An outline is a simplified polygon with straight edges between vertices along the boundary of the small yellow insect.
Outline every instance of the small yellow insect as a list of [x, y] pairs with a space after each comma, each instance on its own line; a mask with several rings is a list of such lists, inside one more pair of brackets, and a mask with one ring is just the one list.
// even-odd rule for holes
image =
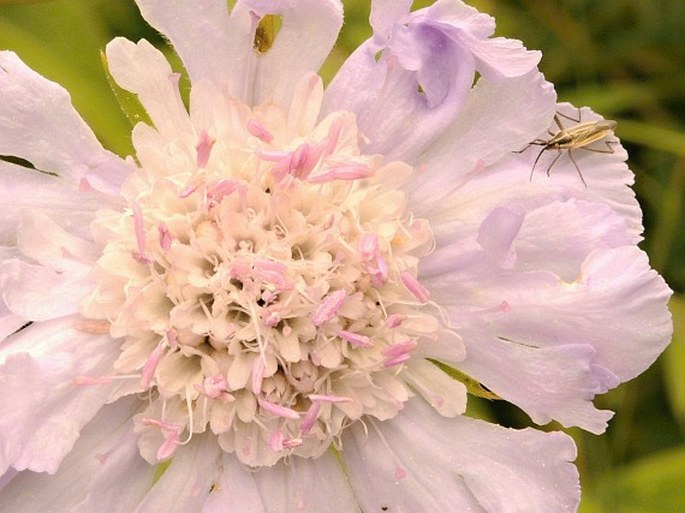
[[[588, 187], [578, 165], [573, 156], [572, 150], [579, 149], [600, 153], [614, 154], [614, 150], [611, 145], [618, 142], [603, 140], [611, 135], [617, 124], [614, 120], [604, 120], [581, 122], [580, 109], [579, 110], [578, 120], [559, 112], [554, 116], [554, 120], [559, 129], [556, 133], [549, 131], [551, 138], [547, 140], [541, 139], [536, 139], [515, 153], [522, 153], [532, 145], [543, 146], [534, 162], [529, 179], [532, 180], [536, 165], [545, 151], [556, 150], [558, 154], [549, 165], [546, 172], [549, 177], [552, 168], [562, 155], [562, 150], [566, 150], [570, 159], [574, 165], [583, 184]], [[560, 116], [579, 124], [566, 128], [561, 122]], [[603, 141], [606, 148], [589, 147], [593, 143]]]

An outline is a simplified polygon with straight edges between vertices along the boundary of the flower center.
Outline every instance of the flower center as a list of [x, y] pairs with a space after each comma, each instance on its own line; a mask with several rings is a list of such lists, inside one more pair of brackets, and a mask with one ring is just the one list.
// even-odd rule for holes
[[142, 442], [155, 448], [157, 460], [171, 456], [179, 443], [198, 432], [212, 431], [222, 448], [250, 465], [271, 465], [287, 454], [315, 457], [337, 440], [344, 427], [368, 414], [383, 420], [394, 416], [410, 394], [401, 372], [424, 337], [434, 337], [441, 324], [424, 309], [429, 295], [416, 279], [418, 259], [432, 248], [430, 226], [406, 213], [404, 194], [383, 184], [393, 176], [407, 174], [411, 169], [402, 163], [381, 164], [379, 157], [361, 155], [356, 145], [357, 134], [353, 116], [342, 112], [329, 116], [305, 135], [293, 135], [282, 114], [239, 106], [241, 115], [228, 132], [202, 131], [191, 146], [193, 159], [184, 166], [181, 143], [159, 149], [123, 187], [128, 205], [118, 211], [100, 210], [91, 230], [103, 249], [95, 271], [97, 289], [82, 308], [84, 318], [109, 322], [111, 336], [121, 341], [121, 353], [114, 367], [123, 376], [135, 375], [152, 401], [138, 421]]

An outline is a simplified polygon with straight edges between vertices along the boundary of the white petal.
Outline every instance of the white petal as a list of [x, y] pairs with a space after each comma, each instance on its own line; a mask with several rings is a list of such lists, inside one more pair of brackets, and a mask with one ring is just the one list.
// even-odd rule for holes
[[31, 325], [5, 340], [0, 347], [0, 379], [5, 397], [0, 404], [0, 473], [10, 465], [20, 470], [26, 469], [54, 473], [62, 459], [71, 449], [81, 429], [97, 412], [118, 385], [81, 386], [73, 384], [72, 379], [81, 375], [99, 375], [108, 374], [117, 355], [116, 346], [108, 336], [82, 333], [74, 329], [74, 318], [67, 318]]
[[359, 425], [351, 427], [343, 437], [342, 457], [363, 511], [389, 511], [459, 513], [467, 511], [482, 513], [575, 513], [579, 498], [578, 474], [571, 462], [575, 457], [575, 448], [571, 439], [562, 433], [545, 433], [530, 429], [519, 431], [460, 416], [454, 419], [446, 419], [435, 414], [420, 399], [407, 402], [406, 407], [395, 419], [381, 423], [372, 420], [368, 430]]
[[125, 89], [136, 94], [149, 115], [156, 129], [172, 142], [181, 134], [188, 133], [191, 129], [189, 117], [181, 99], [178, 87], [179, 76], [172, 71], [168, 62], [162, 53], [144, 39], [135, 44], [125, 38], [117, 37], [106, 46], [106, 53], [109, 70], [116, 82]]
[[8, 309], [13, 313], [27, 320], [36, 321], [48, 320], [80, 312], [81, 302], [94, 287], [89, 266], [74, 263], [67, 272], [57, 271], [38, 265], [33, 265], [18, 259], [11, 259], [0, 264], [0, 283], [2, 290], [2, 298]]
[[0, 211], [0, 243], [8, 245], [16, 245], [16, 232], [23, 208], [38, 208], [56, 221], [60, 226], [68, 227], [70, 233], [85, 236], [95, 211], [112, 201], [110, 197], [92, 190], [81, 191], [73, 184], [63, 178], [50, 175], [0, 161], [0, 191], [3, 197], [3, 207]]
[[0, 493], [0, 510], [16, 513], [43, 513], [47, 511], [79, 513], [92, 513], [98, 511], [105, 511], [113, 513], [130, 513], [138, 503], [152, 481], [154, 469], [140, 458], [136, 445], [136, 438], [132, 432], [131, 417], [140, 401], [136, 398], [118, 401], [114, 404], [103, 407], [99, 414], [84, 428], [81, 436], [55, 475], [25, 471], [18, 474]]
[[142, 14], [146, 21], [167, 37], [182, 60], [193, 84], [202, 79], [208, 79], [218, 84], [233, 81], [232, 71], [241, 67], [230, 59], [231, 49], [228, 3], [224, 0], [154, 0], [136, 0]]
[[160, 479], [152, 488], [135, 511], [135, 513], [182, 513], [199, 512], [207, 499], [218, 472], [218, 461], [221, 450], [214, 436], [208, 436], [196, 435], [191, 443], [178, 449], [169, 466]]
[[465, 412], [467, 400], [467, 393], [465, 385], [452, 378], [433, 364], [425, 360], [418, 359], [410, 362], [404, 372], [407, 380], [412, 386], [437, 412], [446, 417], [454, 417]]
[[60, 175], [67, 182], [77, 186], [83, 177], [90, 177], [92, 185], [108, 192], [116, 191], [129, 172], [127, 164], [115, 155], [103, 149], [92, 132], [72, 106], [69, 94], [60, 86], [46, 79], [30, 69], [13, 52], [1, 51], [0, 56], [0, 132], [4, 135], [0, 141], [0, 155], [20, 157], [29, 161], [38, 169]]
[[[254, 477], [254, 472], [248, 471], [233, 454], [225, 453], [221, 459], [216, 485], [203, 506], [202, 513], [272, 513], [265, 509], [263, 499], [257, 487]], [[261, 470], [266, 472], [273, 471], [282, 471], [281, 466], [274, 468], [266, 468]]]
[[37, 210], [25, 210], [22, 215], [20, 224], [17, 230], [17, 241], [18, 247], [24, 255], [34, 260], [44, 266], [61, 272], [65, 272], [74, 267], [74, 262], [93, 263], [97, 260], [98, 253], [94, 243], [73, 236], [59, 226], [46, 214]]
[[[328, 55], [335, 42], [342, 23], [342, 6], [340, 0], [239, 0], [231, 14], [230, 24], [228, 28], [231, 50], [230, 60], [232, 73], [229, 79], [230, 93], [250, 105], [256, 105], [271, 99], [284, 107], [289, 106], [295, 86], [302, 76], [318, 69]], [[260, 17], [270, 14], [282, 16], [282, 25], [271, 48], [262, 55], [253, 49], [256, 24], [254, 14]]]

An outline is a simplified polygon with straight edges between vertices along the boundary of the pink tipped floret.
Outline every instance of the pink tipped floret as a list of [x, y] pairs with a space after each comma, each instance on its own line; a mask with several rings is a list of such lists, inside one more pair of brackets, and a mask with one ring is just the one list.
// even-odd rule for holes
[[323, 301], [313, 316], [312, 321], [315, 326], [318, 327], [330, 321], [335, 316], [342, 306], [347, 295], [344, 290], [338, 290], [329, 294]]
[[162, 222], [158, 224], [158, 232], [160, 245], [163, 251], [168, 251], [171, 247], [172, 241], [172, 237], [170, 232], [168, 228], [165, 223]]
[[142, 371], [141, 386], [145, 389], [149, 388], [153, 379], [157, 367], [163, 356], [163, 346], [161, 342], [155, 348], [145, 363]]
[[251, 384], [252, 392], [255, 394], [259, 394], [261, 391], [265, 370], [265, 364], [264, 359], [259, 355], [255, 360], [253, 364]]
[[197, 166], [200, 168], [205, 168], [209, 160], [210, 154], [215, 141], [212, 137], [210, 137], [207, 131], [203, 130], [200, 135], [200, 139], [196, 146], [197, 157], [196, 160]]
[[306, 413], [299, 427], [299, 431], [303, 434], [307, 434], [311, 430], [315, 423], [318, 417], [320, 411], [321, 405], [321, 401], [313, 401]]
[[425, 289], [413, 275], [407, 271], [402, 271], [400, 274], [401, 279], [406, 288], [422, 303], [427, 303], [430, 297], [430, 294], [427, 289]]
[[259, 406], [264, 410], [276, 416], [290, 419], [297, 420], [300, 418], [299, 414], [295, 411], [291, 409], [271, 402], [263, 398], [259, 398], [258, 401]]
[[254, 118], [247, 121], [247, 129], [250, 134], [255, 137], [266, 143], [270, 143], [273, 139], [273, 135], [268, 131], [264, 125]]

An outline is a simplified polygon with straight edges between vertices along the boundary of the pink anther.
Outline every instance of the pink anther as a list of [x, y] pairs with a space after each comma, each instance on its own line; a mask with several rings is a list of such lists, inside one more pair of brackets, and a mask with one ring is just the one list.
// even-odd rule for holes
[[251, 379], [251, 389], [254, 394], [260, 394], [264, 377], [265, 369], [265, 364], [264, 360], [260, 355], [254, 361], [252, 370]]
[[247, 129], [250, 134], [255, 137], [266, 143], [270, 143], [273, 139], [273, 135], [269, 132], [263, 124], [256, 119], [253, 118], [247, 121]]
[[406, 288], [422, 303], [427, 303], [430, 297], [430, 294], [426, 288], [422, 286], [419, 282], [410, 272], [406, 271], [402, 271], [400, 274], [401, 279]]
[[354, 347], [359, 348], [366, 348], [371, 347], [374, 345], [372, 340], [367, 336], [362, 335], [345, 330], [341, 330], [337, 333], [340, 337]]
[[388, 328], [392, 329], [397, 327], [401, 325], [404, 320], [406, 320], [407, 316], [399, 314], [390, 314], [386, 320], [385, 325]]
[[141, 421], [144, 425], [156, 427], [161, 431], [164, 437], [164, 441], [161, 445], [156, 455], [159, 462], [170, 457], [173, 455], [179, 445], [180, 435], [183, 429], [181, 426], [156, 419], [144, 418]]
[[312, 321], [314, 326], [318, 327], [328, 322], [335, 317], [342, 306], [347, 295], [345, 291], [341, 289], [330, 293], [324, 300], [312, 317]]
[[336, 180], [345, 180], [350, 181], [369, 177], [373, 175], [374, 170], [368, 166], [360, 165], [339, 164], [327, 166], [324, 171], [308, 176], [308, 182], [316, 184], [330, 182]]
[[312, 401], [317, 402], [325, 402], [333, 404], [346, 403], [354, 402], [352, 398], [342, 396], [330, 395], [311, 394], [307, 397]]
[[163, 356], [163, 344], [159, 343], [150, 355], [144, 365], [142, 372], [141, 385], [144, 389], [149, 389], [157, 367]]
[[318, 417], [320, 411], [321, 405], [321, 401], [313, 401], [306, 413], [301, 423], [300, 422], [299, 430], [301, 434], [307, 434], [311, 430], [315, 423]]
[[267, 400], [262, 398], [258, 398], [258, 403], [261, 408], [266, 411], [276, 416], [290, 419], [297, 420], [300, 418], [298, 412], [291, 409], [271, 402]]

